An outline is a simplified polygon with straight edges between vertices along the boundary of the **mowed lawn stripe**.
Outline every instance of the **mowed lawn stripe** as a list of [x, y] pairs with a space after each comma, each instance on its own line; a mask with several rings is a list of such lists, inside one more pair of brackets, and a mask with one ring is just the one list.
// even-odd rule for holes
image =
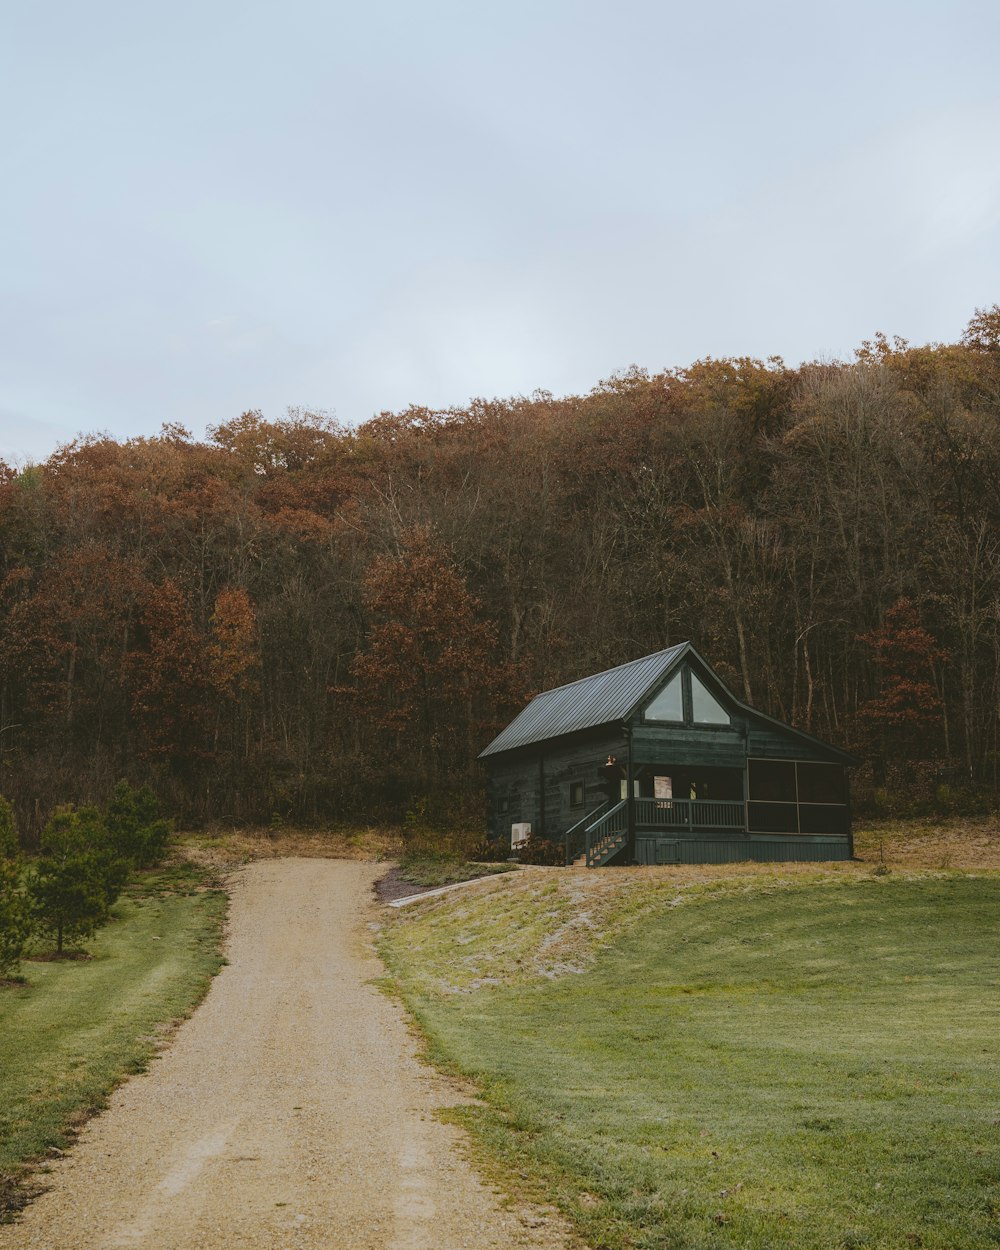
[[128, 1073], [141, 1070], [157, 1047], [157, 1028], [186, 1015], [199, 1001], [221, 963], [220, 939], [226, 899], [219, 891], [195, 889], [189, 881], [178, 891], [168, 876], [163, 891], [155, 889], [160, 877], [147, 877], [138, 891], [115, 904], [113, 920], [86, 945], [92, 957], [85, 961], [25, 962], [22, 968], [28, 984], [0, 989], [0, 1176], [15, 1174], [20, 1164], [66, 1142], [66, 1131], [102, 1104], [110, 1090]]
[[997, 1246], [1000, 1235], [1000, 881], [955, 875], [906, 880], [892, 877], [705, 896], [648, 915], [582, 974], [500, 988], [429, 994], [417, 960], [442, 957], [422, 928], [419, 947], [408, 942], [405, 922], [391, 928], [386, 947], [406, 993], [438, 1053], [481, 1081], [489, 1106], [461, 1112], [511, 1179], [521, 1169], [539, 1175], [594, 1247], [798, 1247], [959, 1248]]

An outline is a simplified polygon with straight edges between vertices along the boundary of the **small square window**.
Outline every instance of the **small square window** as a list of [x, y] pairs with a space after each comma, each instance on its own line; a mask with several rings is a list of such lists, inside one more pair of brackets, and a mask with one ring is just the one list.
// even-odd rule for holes
[[497, 799], [497, 810], [498, 814], [503, 815], [509, 813], [509, 799], [506, 797], [502, 797]]
[[585, 799], [585, 787], [583, 782], [575, 782], [570, 784], [570, 807], [579, 807], [583, 806]]

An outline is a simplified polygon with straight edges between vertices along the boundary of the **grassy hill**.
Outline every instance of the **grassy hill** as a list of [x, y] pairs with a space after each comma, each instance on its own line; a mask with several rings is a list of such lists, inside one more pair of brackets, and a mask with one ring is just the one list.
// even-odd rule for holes
[[484, 1162], [503, 1185], [556, 1203], [593, 1247], [676, 1248], [965, 1248], [995, 1246], [1000, 1236], [1000, 878], [993, 870], [905, 869], [874, 875], [871, 866], [847, 865], [831, 870], [782, 865], [770, 868], [575, 871], [530, 870], [427, 903], [387, 922], [383, 948], [404, 996], [424, 1029], [434, 1059], [476, 1080], [484, 1099], [456, 1113], [471, 1128]]

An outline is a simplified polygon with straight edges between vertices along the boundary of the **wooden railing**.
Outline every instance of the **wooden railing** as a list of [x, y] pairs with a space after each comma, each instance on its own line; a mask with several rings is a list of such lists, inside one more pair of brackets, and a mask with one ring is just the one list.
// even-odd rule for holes
[[568, 867], [586, 848], [586, 829], [608, 805], [608, 801], [607, 799], [589, 812], [567, 830], [564, 835], [565, 851], [565, 862]]
[[[637, 827], [693, 832], [705, 829], [746, 830], [746, 805], [741, 801], [634, 798], [634, 821]], [[588, 868], [600, 863], [610, 854], [621, 849], [628, 837], [628, 799], [622, 799], [609, 808], [605, 802], [575, 823], [564, 835], [565, 861], [568, 866], [584, 854]]]
[[635, 802], [635, 818], [637, 826], [693, 831], [705, 828], [746, 830], [745, 804], [741, 801], [637, 798]]
[[628, 837], [628, 799], [624, 798], [585, 828], [585, 851], [587, 867], [593, 867], [604, 862], [609, 854], [621, 849]]

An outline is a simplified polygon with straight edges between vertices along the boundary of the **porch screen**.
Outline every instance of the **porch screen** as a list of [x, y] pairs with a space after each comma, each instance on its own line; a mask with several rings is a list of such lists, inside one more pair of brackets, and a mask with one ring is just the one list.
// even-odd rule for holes
[[846, 802], [844, 769], [837, 765], [801, 762], [797, 764], [798, 794], [800, 803], [835, 804], [842, 804]]
[[817, 762], [752, 759], [748, 761], [748, 826], [754, 832], [842, 835], [849, 833], [849, 812], [845, 772], [842, 766]]
[[750, 759], [749, 764], [749, 798], [754, 801], [796, 803], [797, 799], [795, 765], [793, 761], [764, 760]]

